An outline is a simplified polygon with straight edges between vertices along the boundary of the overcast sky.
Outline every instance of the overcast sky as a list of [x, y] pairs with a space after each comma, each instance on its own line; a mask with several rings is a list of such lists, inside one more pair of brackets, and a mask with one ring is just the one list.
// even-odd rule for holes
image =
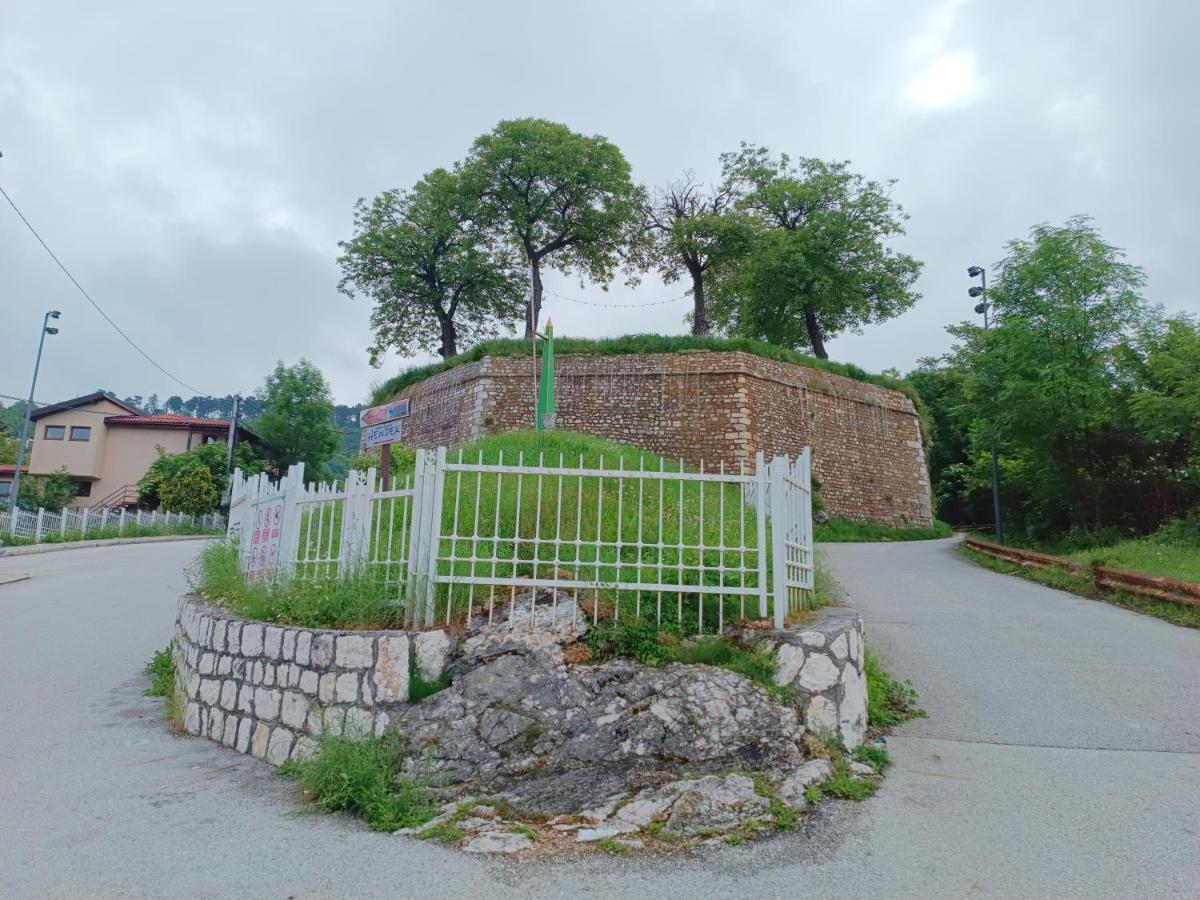
[[[971, 317], [966, 266], [993, 263], [1031, 224], [1086, 213], [1149, 274], [1148, 296], [1173, 310], [1200, 313], [1194, 266], [1200, 231], [1195, 163], [1200, 131], [1199, 6], [1184, 2], [727, 2], [599, 2], [107, 3], [0, 0], [0, 182], [93, 297], [163, 367], [201, 393], [251, 392], [278, 358], [309, 357], [327, 374], [338, 402], [359, 403], [372, 385], [414, 361], [391, 357], [377, 370], [367, 364], [369, 306], [337, 293], [337, 242], [350, 236], [352, 203], [462, 158], [472, 139], [506, 117], [541, 116], [608, 137], [624, 151], [638, 180], [652, 186], [692, 168], [703, 178], [716, 177], [718, 155], [745, 140], [795, 154], [847, 159], [868, 178], [898, 178], [895, 195], [912, 216], [900, 247], [923, 261], [922, 300], [900, 319], [831, 341], [830, 356], [871, 369], [900, 368], [948, 348], [944, 325]], [[88, 306], [0, 197], [0, 394], [27, 394], [40, 316], [50, 307], [62, 310], [61, 334], [48, 340], [37, 399], [55, 401], [103, 387], [120, 394], [191, 395], [140, 357]], [[599, 309], [548, 297], [545, 308], [560, 335], [599, 336], [643, 331], [682, 332], [687, 301], [636, 309]], [[647, 302], [679, 296], [685, 288], [648, 276], [635, 290], [616, 282], [609, 291], [551, 274], [548, 289], [599, 303]]]

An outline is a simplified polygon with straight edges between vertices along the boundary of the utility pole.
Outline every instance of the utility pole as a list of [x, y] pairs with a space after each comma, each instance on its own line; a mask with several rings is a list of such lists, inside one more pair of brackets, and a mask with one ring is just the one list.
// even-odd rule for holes
[[[994, 534], [998, 543], [1004, 544], [997, 447], [994, 428], [991, 443], [991, 468], [994, 520]], [[969, 296], [983, 298], [975, 305], [975, 312], [983, 314], [985, 336], [989, 328], [989, 311], [990, 305], [986, 293], [986, 270], [979, 266], [972, 266], [967, 270], [970, 278], [981, 278], [981, 285], [969, 288]]]
[[237, 439], [237, 431], [240, 413], [241, 394], [235, 394], [233, 398], [233, 408], [227, 440], [227, 478], [231, 480], [233, 471], [233, 459], [234, 451]]
[[58, 310], [50, 310], [45, 313], [42, 326], [29, 397], [22, 425], [17, 452], [15, 471], [8, 503], [8, 512], [10, 516], [15, 512], [20, 484], [21, 470], [24, 460], [26, 443], [34, 402], [37, 378], [44, 345], [44, 341], [47, 334], [54, 335], [58, 333], [58, 328], [47, 325], [50, 319], [59, 319], [61, 314]]

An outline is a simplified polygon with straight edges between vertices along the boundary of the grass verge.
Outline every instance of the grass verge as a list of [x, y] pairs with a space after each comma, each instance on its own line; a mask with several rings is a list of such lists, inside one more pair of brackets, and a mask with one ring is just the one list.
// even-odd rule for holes
[[830, 518], [825, 523], [814, 523], [814, 537], [816, 542], [879, 542], [929, 540], [950, 537], [953, 533], [951, 525], [936, 519], [932, 527], [899, 528], [841, 518]]
[[307, 761], [288, 760], [280, 769], [280, 773], [298, 782], [315, 808], [325, 812], [344, 812], [356, 815], [365, 820], [373, 831], [392, 831], [407, 827], [419, 827], [434, 818], [437, 812], [434, 792], [428, 785], [401, 773], [400, 767], [407, 754], [404, 743], [395, 735], [379, 737], [347, 737], [326, 735], [320, 738], [314, 755]]
[[163, 525], [149, 526], [139, 526], [128, 523], [123, 529], [113, 526], [92, 530], [85, 534], [75, 533], [62, 534], [53, 532], [43, 534], [40, 541], [36, 541], [31, 538], [14, 537], [10, 535], [0, 535], [0, 546], [25, 546], [37, 544], [57, 544], [106, 539], [169, 536], [210, 535], [219, 534], [213, 530], [184, 524], [168, 526]]
[[1200, 628], [1200, 606], [1190, 605], [1140, 596], [1120, 591], [1098, 591], [1092, 579], [1087, 575], [1058, 568], [1042, 569], [1022, 566], [978, 552], [962, 544], [959, 549], [964, 556], [982, 566], [1004, 574], [1016, 575], [1047, 586], [1106, 602], [1137, 612], [1156, 617], [1176, 625], [1193, 628]]

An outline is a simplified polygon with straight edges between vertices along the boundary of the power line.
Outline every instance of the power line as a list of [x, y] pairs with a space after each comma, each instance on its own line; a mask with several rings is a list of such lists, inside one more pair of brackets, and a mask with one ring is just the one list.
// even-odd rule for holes
[[182, 381], [164, 368], [144, 351], [118, 326], [80, 284], [43, 239], [5, 190], [0, 185], [0, 191], [25, 225], [68, 278], [80, 292], [97, 311], [137, 352], [171, 380], [198, 395], [203, 393]]
[[543, 288], [543, 294], [548, 294], [557, 298], [578, 304], [602, 308], [637, 308], [664, 305], [691, 298], [690, 293], [667, 299], [642, 303], [618, 303], [612, 304], [596, 302], [568, 296]]

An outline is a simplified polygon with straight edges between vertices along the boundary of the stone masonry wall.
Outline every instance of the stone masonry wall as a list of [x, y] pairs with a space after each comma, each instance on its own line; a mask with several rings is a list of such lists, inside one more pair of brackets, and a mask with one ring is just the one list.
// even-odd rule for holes
[[[315, 738], [324, 733], [383, 734], [408, 704], [410, 652], [423, 678], [433, 681], [451, 661], [452, 642], [443, 631], [407, 632], [402, 631], [354, 632], [296, 628], [249, 621], [188, 595], [180, 599], [172, 646], [177, 688], [186, 694], [184, 730], [277, 765], [291, 758], [305, 758], [316, 747]], [[747, 629], [742, 637], [778, 655], [777, 684], [793, 687], [806, 729], [838, 736], [849, 750], [861, 743], [866, 725], [863, 623], [856, 611], [826, 607], [801, 627], [786, 631]]]
[[204, 605], [197, 597], [184, 596], [179, 603], [173, 647], [176, 684], [186, 692], [185, 730], [277, 765], [294, 756], [303, 757], [315, 747], [314, 738], [325, 731], [382, 734], [395, 713], [408, 704], [409, 654], [414, 651], [421, 672], [432, 681], [440, 674], [448, 642], [444, 632], [345, 632], [295, 628], [248, 621], [225, 611]]
[[[813, 448], [813, 470], [821, 482], [825, 507], [831, 515], [898, 526], [926, 526], [932, 523], [930, 486], [918, 419], [910, 399], [901, 392], [803, 366], [780, 362], [739, 351], [600, 356], [560, 356], [556, 358], [557, 427], [622, 441], [689, 464], [752, 468], [755, 454], [795, 454], [805, 446]], [[487, 357], [406, 387], [399, 396], [411, 398], [411, 414], [404, 424], [404, 443], [413, 447], [457, 446], [485, 435], [533, 426], [534, 376], [530, 359]]]

